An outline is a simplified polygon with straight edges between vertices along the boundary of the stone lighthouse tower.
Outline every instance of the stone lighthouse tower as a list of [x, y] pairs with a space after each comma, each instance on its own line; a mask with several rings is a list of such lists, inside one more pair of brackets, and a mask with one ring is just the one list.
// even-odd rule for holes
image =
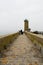
[[24, 31], [28, 31], [29, 27], [29, 23], [27, 19], [25, 19], [24, 22]]

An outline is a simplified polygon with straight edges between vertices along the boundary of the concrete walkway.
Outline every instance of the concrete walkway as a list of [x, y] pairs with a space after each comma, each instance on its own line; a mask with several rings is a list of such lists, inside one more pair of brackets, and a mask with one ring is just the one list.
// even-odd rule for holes
[[15, 40], [13, 44], [11, 44], [10, 48], [6, 51], [4, 53], [5, 57], [1, 58], [0, 59], [0, 65], [43, 65], [43, 58], [41, 54], [37, 48], [33, 46], [35, 45], [27, 38], [25, 34], [24, 34], [22, 35], [21, 35]]

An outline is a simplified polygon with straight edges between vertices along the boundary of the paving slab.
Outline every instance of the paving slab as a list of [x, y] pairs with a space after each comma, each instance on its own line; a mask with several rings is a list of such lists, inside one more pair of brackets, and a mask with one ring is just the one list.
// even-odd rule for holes
[[24, 33], [23, 35], [21, 35], [15, 40], [14, 41], [10, 46], [9, 49], [4, 51], [4, 57], [0, 58], [0, 65], [43, 65], [43, 57], [40, 52], [34, 45], [31, 41], [31, 39], [30, 41]]

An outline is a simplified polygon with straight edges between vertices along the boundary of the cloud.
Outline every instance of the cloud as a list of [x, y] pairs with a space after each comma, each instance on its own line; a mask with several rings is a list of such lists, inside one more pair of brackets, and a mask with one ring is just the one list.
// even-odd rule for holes
[[43, 0], [0, 0], [0, 31], [4, 33], [5, 32], [7, 31], [7, 33], [10, 32], [16, 32], [21, 29], [24, 29], [23, 25], [24, 27], [24, 19], [28, 18], [27, 19], [31, 22], [29, 22], [30, 24], [30, 28], [33, 30], [42, 30], [43, 32]]

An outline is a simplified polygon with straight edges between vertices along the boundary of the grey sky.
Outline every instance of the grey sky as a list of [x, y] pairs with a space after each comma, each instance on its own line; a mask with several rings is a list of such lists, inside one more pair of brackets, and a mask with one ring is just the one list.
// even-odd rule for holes
[[15, 32], [21, 29], [23, 29], [24, 23], [24, 19], [28, 19], [30, 24], [30, 28], [33, 30], [36, 30], [43, 31], [43, 0], [0, 0], [0, 34], [9, 33]]

